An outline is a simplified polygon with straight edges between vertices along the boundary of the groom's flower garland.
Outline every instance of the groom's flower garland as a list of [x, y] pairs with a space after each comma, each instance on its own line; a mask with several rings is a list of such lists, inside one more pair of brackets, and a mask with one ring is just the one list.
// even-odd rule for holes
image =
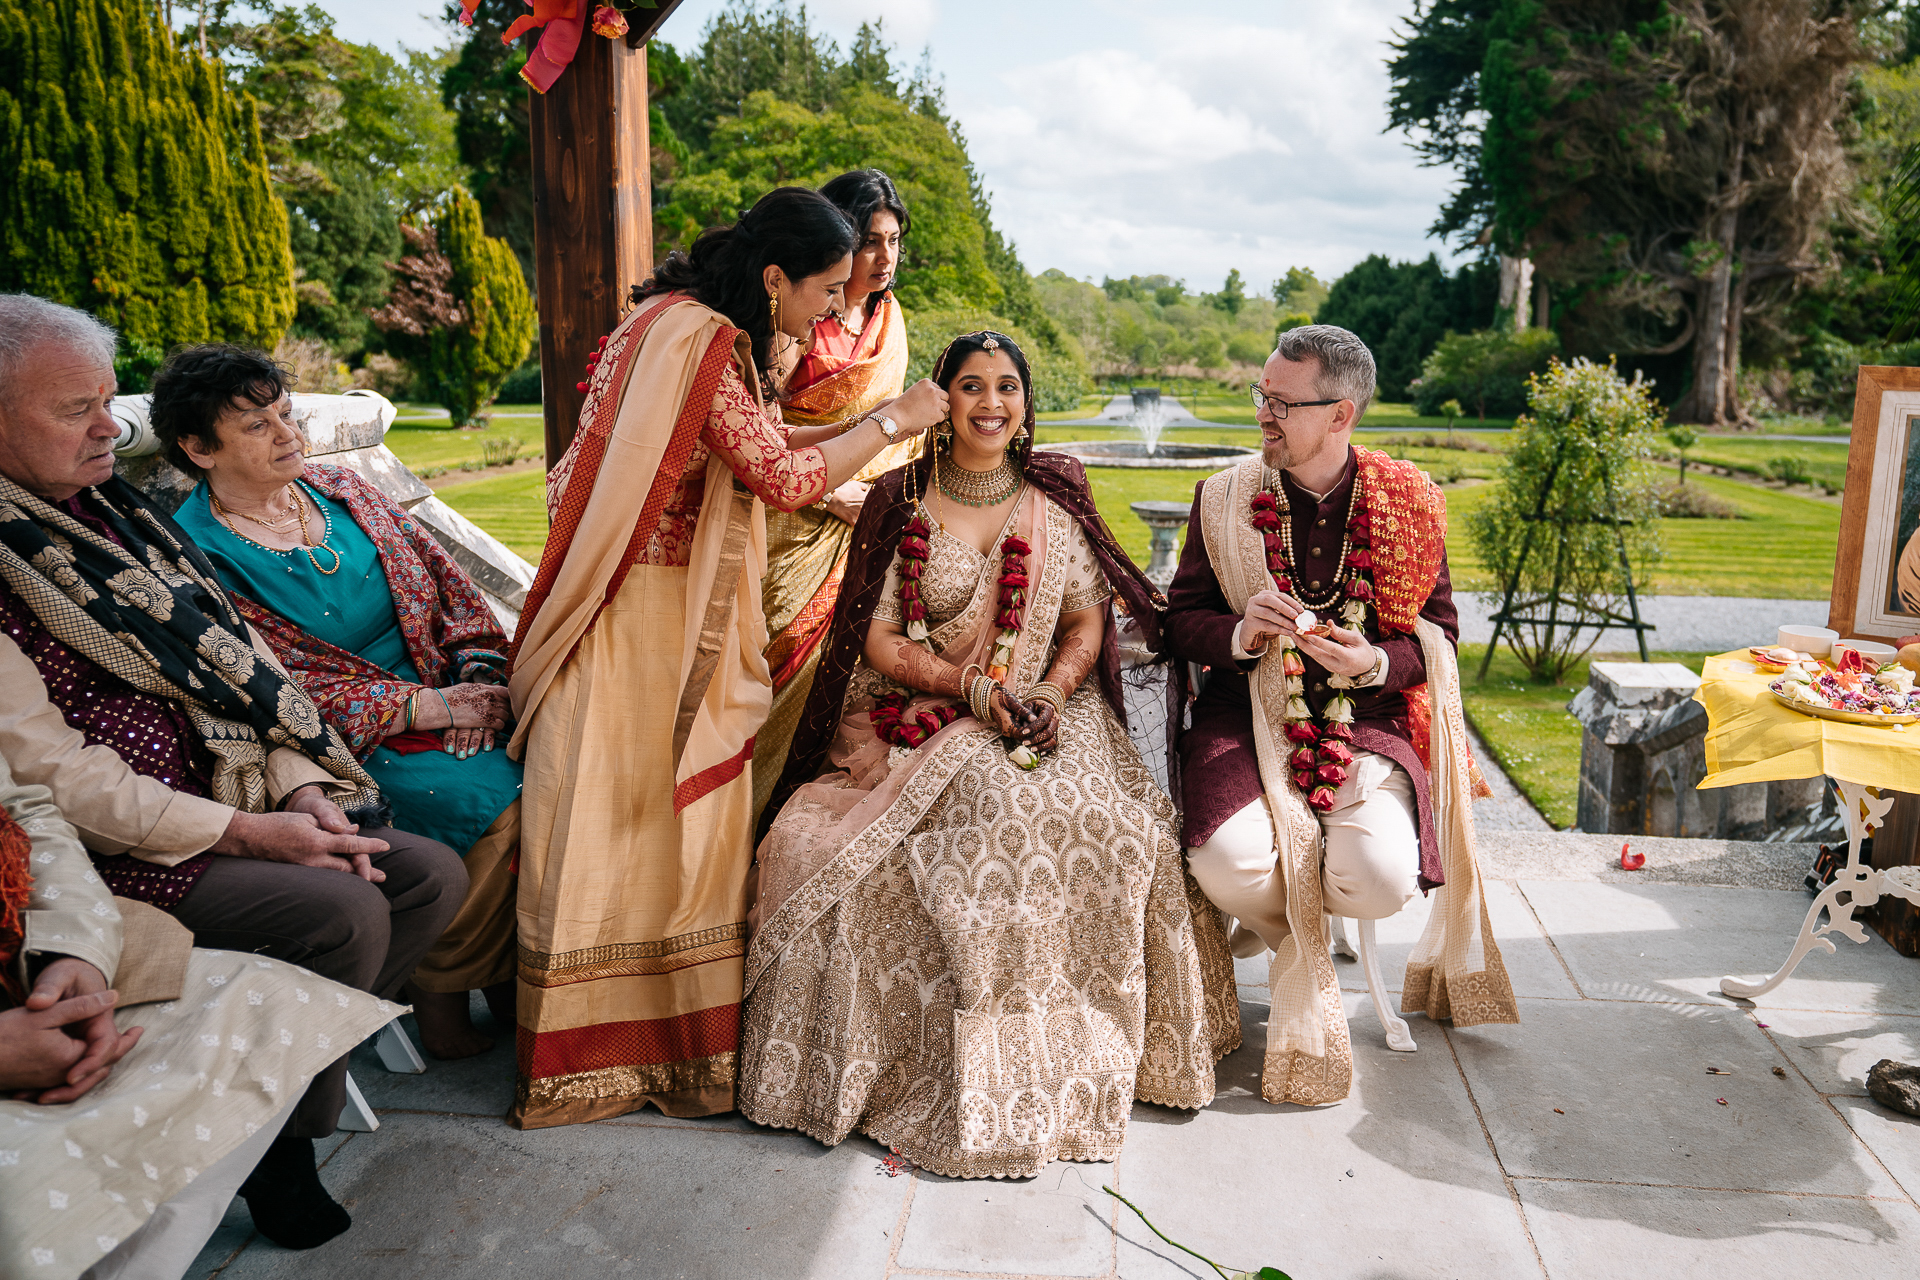
[[[1002, 561], [996, 621], [1000, 629], [986, 674], [996, 682], [1003, 682], [1010, 669], [1012, 652], [1022, 627], [1029, 586], [1025, 557], [1032, 551], [1031, 545], [1018, 534], [1009, 534], [1001, 543]], [[907, 638], [932, 650], [925, 606], [919, 591], [930, 549], [931, 528], [918, 508], [904, 529], [899, 549], [901, 560], [901, 583], [899, 593]], [[949, 704], [928, 708], [909, 720], [902, 715], [913, 694], [898, 691], [877, 695], [871, 718], [876, 735], [889, 744], [914, 748], [960, 717], [961, 707]], [[1015, 751], [1027, 752], [1024, 744]]]
[[[1286, 697], [1285, 733], [1295, 746], [1288, 760], [1293, 779], [1315, 811], [1331, 811], [1338, 788], [1346, 781], [1351, 760], [1353, 701], [1343, 693], [1333, 695], [1325, 709], [1325, 723], [1317, 723], [1304, 695], [1304, 663], [1292, 636], [1280, 637]], [[1356, 482], [1346, 532], [1349, 547], [1344, 578], [1334, 584], [1336, 599], [1345, 596], [1340, 611], [1343, 622], [1353, 630], [1364, 626], [1368, 601], [1375, 597], [1371, 580], [1370, 521]], [[1277, 591], [1290, 592], [1294, 589], [1287, 557], [1291, 540], [1284, 522], [1287, 511], [1270, 489], [1264, 488], [1250, 500], [1251, 524], [1261, 534], [1268, 568]]]

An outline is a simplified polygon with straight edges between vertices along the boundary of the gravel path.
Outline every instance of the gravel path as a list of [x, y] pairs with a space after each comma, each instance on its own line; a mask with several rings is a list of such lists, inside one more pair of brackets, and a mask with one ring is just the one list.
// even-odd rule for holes
[[1493, 797], [1476, 800], [1472, 807], [1476, 830], [1511, 832], [1546, 832], [1554, 829], [1503, 772], [1484, 740], [1469, 725], [1468, 734], [1472, 752], [1493, 792]]
[[[1682, 652], [1720, 653], [1751, 644], [1774, 642], [1780, 624], [1826, 625], [1830, 603], [1824, 601], [1724, 597], [1642, 596], [1640, 600], [1641, 617], [1658, 629], [1647, 633], [1648, 648]], [[1461, 592], [1454, 597], [1461, 616], [1461, 642], [1486, 643], [1494, 630], [1487, 617], [1499, 608], [1499, 596]], [[1601, 641], [1602, 652], [1631, 653], [1637, 649], [1632, 630], [1609, 630]]]

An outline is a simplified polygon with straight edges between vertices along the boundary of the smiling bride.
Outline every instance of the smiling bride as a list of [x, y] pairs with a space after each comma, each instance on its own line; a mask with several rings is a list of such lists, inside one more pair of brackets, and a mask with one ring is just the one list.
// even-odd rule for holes
[[934, 368], [951, 410], [928, 457], [882, 476], [864, 506], [821, 666], [758, 852], [758, 897], [751, 913], [738, 1107], [755, 1122], [803, 1131], [832, 1146], [857, 1127], [929, 1171], [956, 1177], [1029, 1177], [1053, 1159], [1108, 1161], [1119, 1154], [1134, 1099], [1194, 1110], [1212, 1100], [1214, 1062], [1240, 1042], [1235, 985], [1218, 918], [1183, 868], [1176, 815], [1124, 730], [1113, 595], [1157, 652], [1161, 597], [1124, 555], [1096, 511], [1079, 461], [1033, 450], [1032, 386], [1026, 359], [1009, 337], [983, 331], [954, 340]]

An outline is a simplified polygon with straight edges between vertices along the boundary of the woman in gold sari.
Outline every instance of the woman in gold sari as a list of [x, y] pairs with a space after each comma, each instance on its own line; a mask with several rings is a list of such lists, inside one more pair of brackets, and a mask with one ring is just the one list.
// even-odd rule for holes
[[920, 433], [943, 415], [945, 394], [925, 383], [878, 412], [821, 428], [784, 431], [763, 375], [778, 344], [804, 338], [845, 287], [855, 237], [843, 214], [814, 191], [784, 187], [766, 195], [734, 225], [703, 232], [689, 254], [669, 254], [596, 357], [575, 441], [548, 479], [551, 532], [510, 656], [509, 690], [518, 722], [508, 753], [525, 761], [518, 907], [518, 1084], [510, 1121], [527, 1129], [604, 1118], [652, 1104], [672, 1116], [705, 1115], [732, 1109], [753, 818], [750, 759], [770, 698], [761, 584], [765, 568], [765, 506], [801, 507], [850, 477], [890, 442]]
[[934, 381], [949, 388], [952, 430], [932, 457], [882, 477], [864, 508], [830, 638], [760, 855], [741, 1054], [740, 1109], [750, 1119], [838, 1143], [857, 1127], [933, 1172], [954, 1177], [1030, 1177], [1053, 1159], [1108, 1161], [1118, 1155], [1135, 1098], [1193, 1110], [1212, 1100], [1214, 1062], [1240, 1040], [1234, 981], [1219, 918], [1185, 872], [1175, 811], [1126, 734], [1112, 596], [1118, 593], [1149, 649], [1158, 649], [1160, 596], [1121, 552], [1095, 510], [1080, 462], [1059, 454], [1034, 453], [1027, 363], [1009, 338], [984, 332], [955, 340], [936, 366]]
[[[906, 324], [891, 290], [910, 216], [891, 180], [877, 169], [842, 174], [819, 189], [851, 222], [858, 237], [843, 307], [819, 319], [780, 399], [784, 420], [790, 427], [814, 427], [851, 418], [900, 393], [908, 364]], [[848, 481], [809, 507], [768, 513], [768, 564], [764, 602], [770, 641], [765, 655], [773, 680], [773, 704], [756, 741], [754, 810], [759, 817], [784, 766], [795, 729], [809, 693], [844, 574], [854, 524], [872, 480], [909, 460], [916, 447], [909, 441], [887, 447]]]

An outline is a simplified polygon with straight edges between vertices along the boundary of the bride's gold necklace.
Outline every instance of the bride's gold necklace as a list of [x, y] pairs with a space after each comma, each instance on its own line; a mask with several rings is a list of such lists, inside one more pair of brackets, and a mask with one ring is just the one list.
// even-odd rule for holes
[[1008, 500], [1018, 492], [1022, 479], [1020, 471], [1011, 458], [1003, 456], [1001, 463], [991, 470], [982, 472], [971, 471], [943, 456], [937, 462], [935, 472], [936, 484], [943, 494], [968, 507], [987, 508], [996, 506]]
[[[288, 482], [288, 494], [294, 505], [294, 514], [278, 524], [228, 508], [210, 489], [209, 494], [216, 515], [236, 537], [277, 555], [288, 556], [296, 549], [303, 552], [317, 572], [330, 576], [338, 571], [342, 562], [341, 554], [329, 545], [331, 534], [331, 515], [315, 503], [323, 522], [322, 538], [317, 545], [312, 539], [298, 489], [293, 482]], [[303, 546], [293, 549], [281, 549], [268, 546], [242, 533], [232, 521], [235, 515], [283, 534], [285, 527], [297, 520]], [[324, 567], [315, 552], [323, 552], [332, 557], [332, 567]]]

